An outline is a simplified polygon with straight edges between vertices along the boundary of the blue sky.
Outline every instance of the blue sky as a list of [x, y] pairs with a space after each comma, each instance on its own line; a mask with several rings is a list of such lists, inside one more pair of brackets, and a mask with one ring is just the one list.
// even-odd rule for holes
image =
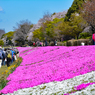
[[0, 29], [4, 29], [6, 33], [10, 31], [14, 31], [13, 28], [14, 25], [16, 28], [16, 23], [18, 23], [22, 20], [24, 20], [28, 19], [28, 20], [32, 22], [30, 23], [36, 24], [40, 18], [42, 18], [45, 12], [47, 11], [51, 13], [57, 12], [61, 12], [66, 10], [69, 9], [69, 6], [70, 8], [73, 2], [73, 0], [0, 0]]

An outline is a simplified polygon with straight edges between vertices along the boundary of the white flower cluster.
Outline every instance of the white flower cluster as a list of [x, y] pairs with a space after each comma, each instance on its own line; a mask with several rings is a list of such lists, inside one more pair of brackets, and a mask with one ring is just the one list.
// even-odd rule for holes
[[[14, 91], [14, 93], [10, 94], [11, 93], [7, 94], [1, 94], [4, 95], [63, 95], [70, 92], [74, 90], [74, 87], [79, 85], [83, 83], [95, 82], [95, 71], [91, 71], [93, 72], [90, 72], [86, 74], [77, 76], [73, 78], [59, 82], [56, 81], [48, 83], [43, 84], [29, 88], [21, 89], [17, 91]], [[75, 91], [77, 92], [70, 94], [73, 95], [95, 95], [95, 84], [91, 85], [90, 85], [84, 89], [80, 91]]]

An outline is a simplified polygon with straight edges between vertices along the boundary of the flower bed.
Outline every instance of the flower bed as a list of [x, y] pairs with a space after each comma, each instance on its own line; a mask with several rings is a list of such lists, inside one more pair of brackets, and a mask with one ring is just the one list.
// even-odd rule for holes
[[[7, 80], [9, 81], [5, 87], [1, 90], [1, 92], [6, 94], [7, 93], [13, 93], [13, 92], [18, 90], [19, 89], [27, 88], [36, 86], [42, 84], [51, 82], [56, 81], [61, 81], [73, 78], [74, 77], [79, 75], [86, 74], [87, 73], [95, 70], [95, 50], [95, 46], [74, 46], [70, 47], [60, 46], [52, 46], [54, 47], [49, 46], [47, 47], [40, 47], [36, 48], [26, 47], [18, 47], [18, 49], [20, 53], [20, 57], [24, 58], [23, 59], [23, 60], [19, 67], [17, 67], [15, 71], [11, 74], [8, 76]], [[78, 88], [79, 90], [79, 87]]]

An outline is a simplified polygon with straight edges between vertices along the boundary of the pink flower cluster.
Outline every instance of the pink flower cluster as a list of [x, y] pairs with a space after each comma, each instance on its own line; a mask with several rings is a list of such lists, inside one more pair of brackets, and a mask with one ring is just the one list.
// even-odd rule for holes
[[39, 85], [44, 83], [48, 83], [54, 81], [59, 81], [66, 80], [72, 78], [81, 74], [85, 74], [94, 70], [95, 70], [95, 46], [73, 46], [69, 47], [61, 46], [48, 46], [46, 47], [40, 47], [36, 48], [26, 47], [18, 47], [18, 49], [20, 53], [20, 57], [24, 58], [23, 59], [23, 60], [19, 67], [17, 67], [15, 71], [11, 74], [8, 76], [7, 80], [9, 80], [8, 84], [0, 91], [1, 92], [5, 94], [8, 93], [13, 93], [13, 92], [18, 90], [19, 89], [27, 88]]
[[76, 90], [81, 90], [85, 88], [90, 85], [95, 84], [95, 82], [91, 83], [84, 83], [80, 85], [76, 86], [75, 87]]

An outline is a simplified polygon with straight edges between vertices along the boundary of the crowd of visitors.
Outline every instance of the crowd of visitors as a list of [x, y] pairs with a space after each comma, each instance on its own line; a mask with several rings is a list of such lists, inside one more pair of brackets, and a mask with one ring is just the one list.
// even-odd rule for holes
[[13, 63], [13, 61], [17, 60], [17, 59], [19, 56], [19, 51], [15, 48], [5, 48], [5, 49], [0, 46], [0, 69], [2, 65], [7, 65], [7, 67], [11, 66], [9, 65]]
[[[39, 47], [44, 46], [49, 46], [49, 44], [47, 40], [46, 40], [43, 42], [38, 40], [35, 44], [35, 42], [33, 42], [33, 46], [41, 46]], [[54, 40], [54, 46], [57, 46], [57, 40]]]

